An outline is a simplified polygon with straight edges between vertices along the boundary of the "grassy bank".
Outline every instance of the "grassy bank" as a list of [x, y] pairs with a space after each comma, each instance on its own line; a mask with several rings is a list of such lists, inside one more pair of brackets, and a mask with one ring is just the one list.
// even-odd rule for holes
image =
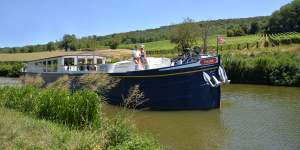
[[4, 150], [9, 149], [90, 149], [93, 147], [101, 147], [101, 142], [100, 140], [101, 136], [97, 131], [87, 130], [75, 130], [67, 127], [63, 125], [54, 123], [50, 121], [43, 120], [34, 118], [27, 114], [21, 113], [11, 109], [0, 107], [0, 116], [1, 114], [0, 123], [0, 149]]
[[[0, 138], [0, 144], [4, 149], [14, 148], [18, 148], [22, 149], [26, 148], [55, 149], [126, 149], [130, 150], [149, 149], [161, 149], [159, 145], [151, 138], [138, 134], [134, 127], [129, 121], [121, 117], [109, 119], [103, 115], [101, 108], [102, 102], [101, 98], [93, 92], [85, 90], [80, 90], [73, 92], [61, 89], [57, 90], [52, 88], [46, 89], [40, 89], [30, 86], [21, 86], [19, 87], [4, 87], [0, 88], [0, 111], [5, 117], [0, 117], [0, 135], [4, 138]], [[9, 122], [9, 114], [13, 119]], [[40, 139], [38, 134], [42, 134]]]
[[223, 64], [225, 67], [229, 77], [233, 83], [243, 83], [264, 84], [286, 86], [300, 86], [300, 45], [291, 45], [279, 48], [261, 49], [252, 50], [248, 51], [230, 51], [222, 52], [223, 60]]

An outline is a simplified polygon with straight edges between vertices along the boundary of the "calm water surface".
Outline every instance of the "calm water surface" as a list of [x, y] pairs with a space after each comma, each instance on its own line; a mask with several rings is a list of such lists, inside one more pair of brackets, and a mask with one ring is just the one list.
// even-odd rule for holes
[[[149, 133], [156, 137], [160, 143], [164, 144], [167, 149], [178, 150], [219, 149], [241, 149], [245, 150], [262, 149], [282, 150], [293, 149], [300, 150], [300, 88], [277, 87], [252, 85], [230, 85], [222, 88], [222, 103], [221, 109], [206, 111], [138, 111], [134, 112], [130, 111], [126, 112], [135, 123], [140, 131]], [[121, 108], [113, 106], [105, 105], [105, 112], [110, 115], [119, 112], [123, 112]]]

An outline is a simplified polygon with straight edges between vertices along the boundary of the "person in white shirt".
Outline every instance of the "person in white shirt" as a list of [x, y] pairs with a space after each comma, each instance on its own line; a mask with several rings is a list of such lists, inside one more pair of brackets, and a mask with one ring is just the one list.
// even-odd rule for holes
[[143, 70], [147, 69], [148, 63], [147, 64], [146, 54], [144, 50], [144, 45], [140, 45], [139, 49], [137, 49], [134, 55], [134, 61], [136, 65], [135, 70]]

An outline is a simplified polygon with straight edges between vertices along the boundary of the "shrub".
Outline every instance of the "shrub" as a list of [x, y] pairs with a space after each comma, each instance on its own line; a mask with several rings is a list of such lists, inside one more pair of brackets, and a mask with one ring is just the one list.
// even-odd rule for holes
[[120, 116], [117, 117], [107, 122], [106, 123], [104, 129], [105, 133], [105, 137], [107, 140], [105, 144], [105, 148], [107, 148], [110, 146], [116, 146], [132, 138], [130, 137], [133, 136], [134, 132], [133, 130], [134, 128], [128, 121], [124, 119]]
[[90, 91], [82, 90], [71, 93], [67, 90], [55, 89], [45, 89], [41, 90], [31, 86], [25, 86], [23, 87], [4, 87], [0, 88], [1, 89], [0, 98], [1, 106], [14, 109], [20, 111], [29, 113], [41, 118], [58, 122], [66, 124], [70, 126], [79, 127], [98, 126], [100, 125], [101, 113], [100, 115], [101, 102], [99, 98], [96, 93]]
[[140, 90], [139, 85], [135, 85], [129, 89], [129, 93], [128, 95], [124, 100], [124, 104], [126, 108], [136, 108], [143, 104], [146, 100], [144, 99], [144, 95], [142, 91]]
[[69, 77], [71, 76], [65, 75], [59, 78], [55, 81], [51, 83], [50, 82], [47, 86], [47, 88], [54, 88], [63, 90], [67, 90], [71, 89], [72, 79], [74, 78]]
[[232, 55], [226, 54], [223, 58], [223, 64], [225, 68], [230, 79], [235, 83], [245, 83], [268, 84], [274, 85], [295, 86], [300, 86], [300, 66], [298, 62], [300, 61], [299, 52], [283, 53], [285, 52], [269, 52], [267, 53], [261, 53], [254, 55], [256, 57], [249, 57], [246, 55]]
[[112, 146], [107, 149], [111, 150], [157, 150], [162, 149], [155, 140], [150, 138], [138, 136], [135, 136], [121, 144], [116, 146]]
[[274, 59], [270, 57], [259, 57], [255, 59], [254, 62], [253, 68], [251, 70], [251, 80], [257, 82], [255, 83], [260, 83], [269, 84], [270, 82], [270, 73], [271, 73], [273, 69], [274, 63], [276, 63]]
[[56, 89], [48, 89], [42, 91], [39, 97], [38, 106], [34, 111], [34, 112], [38, 117], [50, 120], [61, 122], [72, 126], [85, 127], [89, 126], [94, 125], [95, 122], [99, 121], [100, 117], [100, 101], [98, 96], [94, 93], [86, 90], [78, 91], [72, 94], [69, 91]]
[[15, 109], [24, 112], [28, 112], [33, 111], [36, 100], [36, 98], [38, 94], [38, 90], [35, 88], [31, 86], [25, 86], [23, 87], [3, 87], [1, 91], [1, 101], [2, 101], [1, 105], [5, 107]]
[[231, 80], [234, 82], [239, 82], [246, 81], [249, 74], [248, 74], [250, 66], [243, 59], [239, 58], [228, 58], [224, 59], [224, 62], [223, 62], [226, 69], [226, 71], [229, 77], [233, 79]]
[[23, 64], [21, 63], [0, 63], [0, 76], [13, 77], [17, 77], [21, 75], [21, 69], [23, 66]]
[[85, 89], [91, 90], [99, 94], [102, 94], [106, 92], [117, 85], [119, 81], [119, 79], [113, 78], [110, 76], [106, 74], [88, 74], [81, 76], [79, 79], [79, 84], [80, 88]]
[[279, 61], [274, 68], [270, 74], [270, 79], [273, 84], [277, 85], [296, 86], [299, 81], [297, 75], [298, 74], [299, 76], [299, 69], [295, 63], [289, 61], [283, 60], [279, 60]]
[[24, 75], [26, 76], [21, 76], [20, 78], [21, 82], [25, 85], [28, 85], [33, 86], [38, 88], [43, 86], [45, 82], [41, 76], [42, 75], [37, 75], [33, 76], [29, 75]]

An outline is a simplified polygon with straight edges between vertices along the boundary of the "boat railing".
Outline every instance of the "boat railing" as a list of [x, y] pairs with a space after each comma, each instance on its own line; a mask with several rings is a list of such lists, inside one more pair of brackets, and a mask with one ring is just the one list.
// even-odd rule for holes
[[91, 72], [96, 71], [98, 70], [98, 66], [95, 64], [80, 64], [78, 65], [70, 65], [66, 66], [64, 65], [60, 66], [64, 69], [61, 71], [66, 72]]

